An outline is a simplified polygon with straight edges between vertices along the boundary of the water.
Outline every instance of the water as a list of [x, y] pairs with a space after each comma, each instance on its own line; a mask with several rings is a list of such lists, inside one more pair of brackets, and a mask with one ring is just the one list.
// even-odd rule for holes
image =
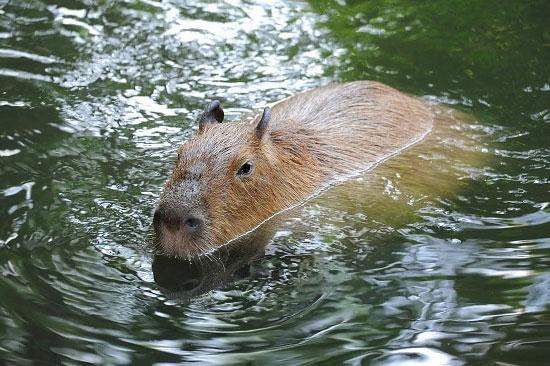
[[[210, 2], [128, 0], [119, 2], [65, 1], [0, 1], [0, 308], [0, 359], [8, 364], [53, 363], [142, 364], [198, 361], [211, 364], [254, 363], [319, 364], [546, 364], [550, 347], [550, 110], [550, 32], [546, 23], [550, 12], [547, 1], [423, 2], [378, 1], [360, 2]], [[163, 182], [171, 170], [176, 147], [193, 132], [196, 113], [213, 96], [222, 99], [228, 119], [234, 119], [264, 104], [331, 81], [374, 79], [435, 102], [448, 104], [474, 117], [456, 117], [423, 144], [365, 176], [323, 194], [280, 219], [258, 243], [205, 267], [168, 263], [152, 255], [148, 247], [151, 213]]]

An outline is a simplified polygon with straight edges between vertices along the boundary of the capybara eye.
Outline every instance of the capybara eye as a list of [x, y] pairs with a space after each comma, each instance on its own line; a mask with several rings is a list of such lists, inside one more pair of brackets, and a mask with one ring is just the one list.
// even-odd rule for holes
[[251, 175], [253, 170], [253, 164], [251, 161], [247, 161], [240, 167], [236, 174], [241, 177], [246, 177]]

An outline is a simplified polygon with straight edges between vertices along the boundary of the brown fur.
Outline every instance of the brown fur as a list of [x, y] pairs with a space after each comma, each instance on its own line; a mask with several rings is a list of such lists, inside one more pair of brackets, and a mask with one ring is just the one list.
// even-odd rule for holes
[[[158, 245], [165, 254], [181, 257], [192, 257], [216, 248], [250, 230], [274, 214], [303, 200], [324, 186], [344, 176], [364, 170], [373, 164], [418, 141], [430, 131], [434, 116], [432, 109], [423, 101], [406, 95], [380, 83], [361, 81], [339, 85], [334, 84], [298, 94], [274, 105], [266, 133], [260, 138], [254, 133], [259, 117], [250, 122], [230, 122], [205, 125], [201, 132], [180, 146], [173, 174], [166, 184], [159, 202], [168, 205], [185, 205], [186, 209], [199, 213], [205, 219], [205, 228], [197, 237], [190, 239], [181, 234], [162, 230], [157, 233]], [[250, 159], [256, 164], [251, 177], [240, 178], [235, 175], [240, 166]]]

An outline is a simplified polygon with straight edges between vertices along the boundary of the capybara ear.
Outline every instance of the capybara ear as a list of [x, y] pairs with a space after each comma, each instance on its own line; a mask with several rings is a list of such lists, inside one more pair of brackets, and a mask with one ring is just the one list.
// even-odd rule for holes
[[199, 127], [199, 132], [202, 132], [207, 124], [222, 123], [224, 118], [224, 113], [220, 103], [218, 100], [212, 101], [200, 115], [198, 119]]
[[265, 107], [261, 118], [257, 125], [255, 130], [257, 138], [261, 140], [264, 134], [267, 129], [271, 116], [271, 108], [269, 107]]

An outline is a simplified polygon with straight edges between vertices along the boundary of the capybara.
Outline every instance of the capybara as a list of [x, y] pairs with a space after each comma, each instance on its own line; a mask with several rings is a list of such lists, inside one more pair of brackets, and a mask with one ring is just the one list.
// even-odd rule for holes
[[193, 258], [209, 252], [250, 231], [275, 214], [301, 202], [329, 185], [363, 171], [422, 139], [431, 130], [435, 113], [427, 102], [407, 95], [380, 83], [367, 81], [358, 81], [342, 84], [333, 84], [300, 93], [264, 109], [263, 113], [250, 121], [223, 122], [224, 113], [218, 101], [212, 101], [199, 118], [199, 132], [180, 147], [172, 175], [166, 183], [154, 214], [155, 244], [162, 254], [183, 258]]

